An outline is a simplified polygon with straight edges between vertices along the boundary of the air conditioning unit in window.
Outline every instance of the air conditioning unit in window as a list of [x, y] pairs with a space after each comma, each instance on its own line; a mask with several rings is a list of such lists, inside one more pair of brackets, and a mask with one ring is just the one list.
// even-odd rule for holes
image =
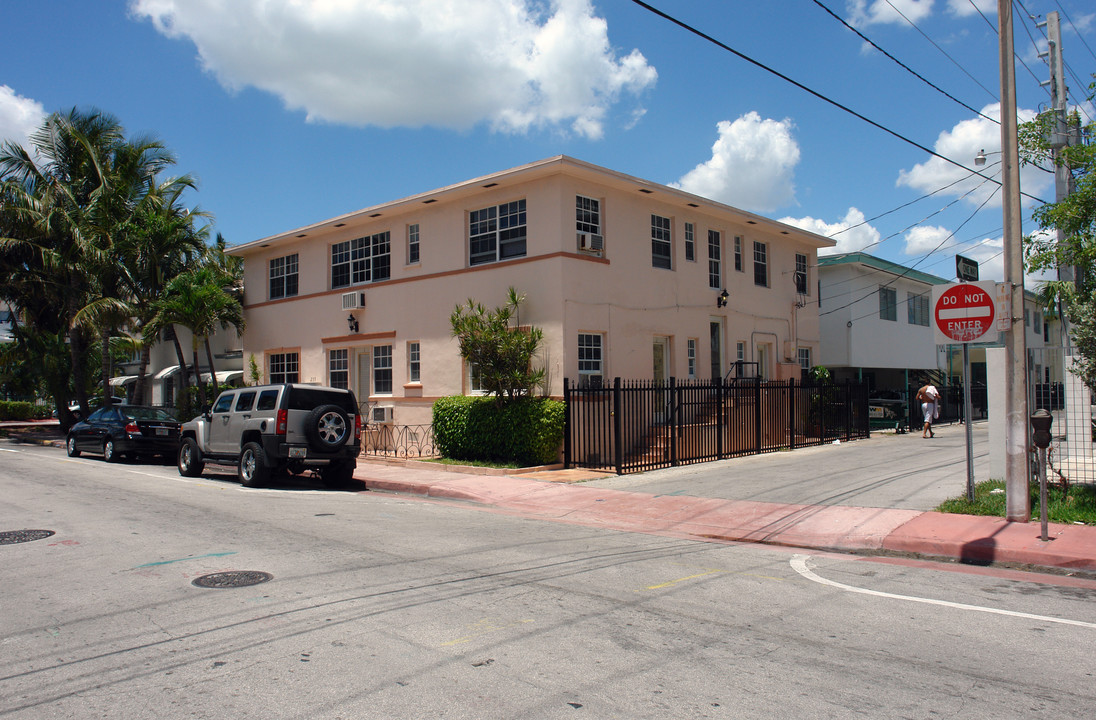
[[365, 296], [364, 292], [350, 292], [342, 294], [342, 311], [352, 310], [366, 307], [365, 306]]
[[597, 235], [589, 233], [577, 233], [578, 245], [580, 250], [588, 252], [602, 252], [604, 244], [604, 239], [602, 235]]
[[390, 424], [393, 422], [393, 407], [389, 406], [374, 406], [371, 411], [371, 423]]

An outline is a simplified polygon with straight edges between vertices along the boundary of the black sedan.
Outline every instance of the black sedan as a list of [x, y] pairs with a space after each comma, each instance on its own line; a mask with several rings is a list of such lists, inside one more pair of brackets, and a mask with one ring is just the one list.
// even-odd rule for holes
[[138, 406], [114, 405], [93, 411], [88, 418], [73, 425], [67, 436], [66, 445], [68, 456], [77, 457], [83, 450], [102, 454], [106, 462], [116, 462], [125, 457], [149, 456], [156, 455], [173, 457], [178, 449], [180, 423], [166, 411], [160, 408]]

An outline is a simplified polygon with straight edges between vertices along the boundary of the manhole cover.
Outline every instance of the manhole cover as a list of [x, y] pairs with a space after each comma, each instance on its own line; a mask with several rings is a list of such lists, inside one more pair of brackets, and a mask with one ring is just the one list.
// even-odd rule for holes
[[199, 587], [208, 588], [223, 588], [244, 587], [259, 584], [270, 580], [274, 577], [268, 573], [257, 571], [229, 571], [204, 575], [193, 580], [192, 584]]
[[0, 531], [0, 545], [14, 544], [33, 541], [47, 538], [55, 534], [55, 531], [32, 529], [27, 530], [9, 531]]

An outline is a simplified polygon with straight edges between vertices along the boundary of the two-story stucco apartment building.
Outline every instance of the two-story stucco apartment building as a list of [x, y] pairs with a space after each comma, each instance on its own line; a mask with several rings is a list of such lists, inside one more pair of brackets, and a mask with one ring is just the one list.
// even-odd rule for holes
[[233, 248], [230, 252], [245, 259], [245, 359], [255, 356], [268, 382], [294, 381], [347, 387], [400, 424], [429, 422], [431, 403], [440, 396], [477, 393], [475, 371], [462, 362], [449, 323], [454, 308], [472, 298], [490, 308], [505, 304], [509, 286], [526, 296], [519, 322], [544, 330], [541, 360], [547, 370], [547, 392], [561, 396], [564, 376], [578, 383], [610, 381], [614, 378], [708, 378], [746, 367], [772, 379], [799, 377], [800, 369], [815, 362], [819, 349], [816, 278], [817, 249], [834, 244], [826, 238], [678, 190], [632, 177], [563, 155], [308, 225]]

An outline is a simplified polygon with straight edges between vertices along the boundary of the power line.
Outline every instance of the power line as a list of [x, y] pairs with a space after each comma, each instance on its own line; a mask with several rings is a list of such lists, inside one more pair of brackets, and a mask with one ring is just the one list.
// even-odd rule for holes
[[1061, 3], [1056, 1], [1056, 3], [1059, 8], [1069, 24], [1074, 30], [1078, 38], [1096, 61], [1096, 53], [1093, 52], [1092, 48], [1088, 46], [1081, 33], [1062, 6]]
[[[751, 64], [795, 86], [819, 99], [928, 154], [971, 173], [976, 174], [999, 185], [1000, 181], [986, 176], [911, 139], [818, 92], [782, 73], [754, 59], [680, 20], [679, 20], [641, 0], [632, 0], [633, 3], [730, 53]], [[1047, 202], [1022, 191], [1022, 195], [1041, 203]]]
[[927, 85], [966, 109], [987, 120], [999, 125], [999, 121], [986, 115], [962, 101], [953, 96], [930, 81], [899, 60], [847, 22], [819, 0], [813, 0], [814, 3], [824, 10], [832, 17], [901, 67]]

